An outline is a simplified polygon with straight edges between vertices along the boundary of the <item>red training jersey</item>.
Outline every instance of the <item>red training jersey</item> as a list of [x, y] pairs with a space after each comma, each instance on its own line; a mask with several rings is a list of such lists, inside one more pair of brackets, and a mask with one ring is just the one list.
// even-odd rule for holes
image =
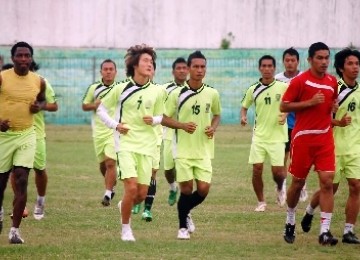
[[314, 95], [320, 91], [325, 95], [325, 102], [295, 112], [295, 124], [292, 133], [292, 141], [299, 141], [309, 143], [321, 143], [333, 140], [331, 123], [332, 117], [332, 109], [334, 102], [337, 98], [338, 91], [337, 90], [337, 81], [335, 77], [329, 74], [325, 74], [323, 78], [318, 78], [313, 75], [310, 70], [309, 70], [291, 80], [288, 88], [283, 96], [282, 101], [286, 103], [291, 102], [299, 102], [311, 99]]

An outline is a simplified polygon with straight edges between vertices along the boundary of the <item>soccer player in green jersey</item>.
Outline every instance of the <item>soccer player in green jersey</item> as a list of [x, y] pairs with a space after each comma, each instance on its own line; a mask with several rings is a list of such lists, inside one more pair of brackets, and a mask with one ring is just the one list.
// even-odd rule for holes
[[[360, 241], [355, 234], [353, 229], [356, 222], [359, 211], [360, 201], [359, 197], [360, 193], [360, 137], [359, 133], [360, 125], [360, 111], [358, 108], [360, 104], [360, 85], [356, 80], [359, 74], [360, 66], [360, 52], [347, 48], [338, 52], [335, 56], [335, 69], [340, 78], [338, 82], [338, 89], [339, 93], [338, 98], [339, 107], [333, 120], [334, 130], [336, 167], [335, 176], [333, 182], [333, 190], [334, 195], [338, 189], [341, 178], [346, 178], [349, 186], [349, 194], [345, 209], [345, 214], [346, 218], [345, 223], [342, 242], [352, 244], [360, 244]], [[301, 223], [302, 228], [304, 232], [309, 232], [311, 225], [315, 208], [319, 205], [320, 193], [318, 190], [313, 196], [309, 205], [307, 206], [306, 211]]]
[[[124, 192], [122, 200], [118, 204], [121, 215], [122, 226], [121, 239], [124, 241], [135, 241], [130, 223], [131, 210], [134, 204], [141, 203], [146, 197], [151, 178], [153, 157], [156, 152], [157, 142], [157, 134], [153, 126], [161, 122], [164, 111], [164, 91], [159, 87], [152, 83], [151, 78], [156, 57], [156, 53], [153, 48], [143, 44], [134, 46], [129, 48], [125, 56], [126, 74], [130, 80], [120, 84], [113, 88], [111, 92], [102, 100], [100, 105], [97, 110], [97, 114], [108, 127], [116, 130], [117, 136], [115, 139], [115, 145], [119, 167], [119, 171], [118, 178], [122, 180], [124, 185]], [[107, 111], [112, 108], [115, 109], [115, 120], [110, 116]]]
[[[166, 111], [164, 115], [162, 125], [177, 129], [173, 141], [173, 156], [175, 160], [176, 175], [176, 179], [179, 184], [181, 194], [177, 203], [179, 223], [178, 239], [185, 240], [190, 239], [190, 233], [194, 232], [195, 228], [194, 224], [191, 218], [190, 211], [204, 201], [208, 194], [210, 189], [212, 174], [212, 169], [211, 160], [214, 156], [214, 135], [220, 121], [221, 108], [219, 95], [218, 91], [202, 82], [206, 72], [206, 58], [200, 51], [196, 51], [189, 55], [187, 63], [190, 77], [186, 83], [186, 87], [178, 88], [171, 93], [168, 97], [165, 105]], [[193, 191], [194, 179], [197, 190]]]
[[254, 103], [255, 107], [256, 116], [250, 153], [249, 158], [249, 164], [253, 164], [253, 171], [252, 184], [258, 200], [258, 204], [254, 211], [259, 212], [263, 212], [266, 208], [266, 204], [263, 191], [264, 184], [262, 178], [264, 159], [268, 156], [270, 157], [271, 167], [273, 178], [276, 184], [277, 190], [277, 202], [282, 207], [285, 203], [286, 193], [282, 188], [285, 177], [284, 161], [285, 151], [285, 144], [288, 139], [286, 118], [286, 114], [280, 113], [279, 108], [281, 98], [287, 88], [287, 84], [280, 81], [275, 80], [274, 75], [276, 64], [275, 59], [269, 55], [264, 55], [259, 60], [259, 70], [261, 74], [259, 81], [249, 87], [242, 101], [241, 116], [241, 123], [243, 126], [247, 124], [247, 110]]
[[[114, 81], [117, 73], [115, 62], [109, 59], [105, 59], [101, 64], [100, 71], [102, 78], [101, 80], [94, 83], [89, 86], [84, 96], [83, 100], [82, 109], [85, 111], [89, 111], [93, 112], [92, 117], [92, 132], [95, 151], [99, 164], [100, 171], [105, 180], [105, 193], [101, 202], [103, 206], [108, 206], [115, 193], [114, 188], [116, 184], [116, 157], [114, 143], [113, 131], [103, 124], [103, 123], [96, 114], [96, 110], [101, 101], [118, 82]], [[109, 110], [110, 115], [114, 115], [114, 109]]]
[[[176, 184], [175, 173], [175, 164], [174, 159], [172, 153], [172, 141], [174, 134], [174, 130], [170, 128], [164, 127], [163, 144], [163, 153], [164, 171], [165, 177], [169, 185], [170, 189], [169, 188], [168, 204], [171, 206], [175, 204], [177, 199], [178, 188]], [[188, 69], [187, 64], [185, 58], [179, 57], [173, 62], [172, 67], [172, 72], [174, 79], [168, 83], [167, 83], [162, 86], [166, 89], [167, 95], [169, 95], [175, 90], [184, 86], [188, 75]]]

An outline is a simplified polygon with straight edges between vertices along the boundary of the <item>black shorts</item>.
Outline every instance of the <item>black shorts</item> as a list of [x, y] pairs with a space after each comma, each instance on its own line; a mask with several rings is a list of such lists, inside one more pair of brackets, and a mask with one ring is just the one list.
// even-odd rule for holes
[[288, 128], [288, 142], [286, 142], [285, 147], [285, 152], [289, 152], [290, 150], [291, 143], [291, 139], [292, 129]]

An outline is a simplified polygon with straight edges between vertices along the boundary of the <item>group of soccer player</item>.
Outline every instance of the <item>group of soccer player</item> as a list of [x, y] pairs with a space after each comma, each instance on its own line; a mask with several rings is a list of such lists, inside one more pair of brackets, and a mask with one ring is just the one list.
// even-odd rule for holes
[[[140, 210], [141, 203], [145, 200], [145, 204], [142, 218], [147, 221], [152, 221], [151, 209], [156, 191], [156, 172], [159, 168], [160, 163], [161, 143], [164, 138], [164, 162], [165, 174], [170, 186], [168, 202], [170, 206], [175, 204], [179, 188], [180, 194], [177, 205], [179, 222], [178, 239], [190, 239], [190, 234], [196, 229], [189, 213], [195, 207], [203, 202], [209, 192], [212, 174], [211, 160], [214, 155], [214, 134], [219, 123], [221, 110], [219, 93], [213, 88], [202, 82], [206, 72], [206, 57], [199, 51], [194, 52], [189, 55], [187, 62], [184, 58], [177, 58], [172, 65], [174, 80], [162, 86], [154, 83], [153, 78], [156, 67], [156, 53], [152, 47], [145, 45], [137, 45], [128, 49], [125, 57], [126, 79], [121, 82], [115, 82], [116, 70], [116, 64], [111, 60], [105, 60], [101, 65], [102, 80], [91, 85], [86, 92], [83, 101], [83, 109], [93, 111], [93, 133], [95, 150], [100, 164], [100, 169], [105, 178], [105, 193], [101, 203], [107, 207], [113, 198], [116, 181], [115, 174], [123, 182], [124, 188], [123, 196], [118, 205], [120, 211], [122, 227], [121, 237], [122, 241], [135, 241], [131, 226], [131, 213], [137, 214]], [[197, 189], [193, 192], [194, 180]], [[175, 171], [178, 187], [175, 181]]]
[[[265, 157], [269, 156], [273, 176], [276, 186], [278, 204], [282, 206], [287, 202], [287, 214], [284, 234], [284, 238], [287, 243], [293, 243], [295, 239], [295, 212], [299, 199], [306, 200], [307, 194], [305, 186], [305, 181], [312, 166], [318, 174], [320, 188], [313, 195], [301, 223], [302, 230], [306, 233], [310, 231], [315, 209], [319, 205], [321, 219], [320, 226], [319, 243], [323, 245], [336, 245], [338, 241], [330, 231], [330, 226], [334, 204], [334, 195], [337, 190], [341, 179], [346, 178], [349, 186], [349, 194], [345, 210], [345, 223], [342, 242], [350, 244], [360, 244], [360, 240], [355, 236], [354, 228], [359, 211], [360, 179], [360, 93], [359, 84], [356, 80], [359, 73], [360, 52], [356, 50], [346, 48], [336, 53], [334, 65], [340, 80], [327, 73], [330, 60], [330, 51], [327, 45], [321, 42], [316, 42], [309, 47], [308, 54], [309, 69], [302, 73], [297, 69], [299, 62], [299, 54], [294, 48], [286, 49], [283, 54], [283, 62], [285, 66], [285, 72], [275, 75], [276, 63], [272, 56], [266, 55], [260, 58], [259, 62], [260, 80], [248, 88], [242, 102], [241, 117], [241, 125], [247, 124], [247, 110], [254, 103], [256, 116], [249, 158], [249, 163], [253, 165], [253, 175], [252, 182], [258, 201], [255, 212], [262, 212], [266, 210], [266, 206], [263, 190], [262, 174]], [[292, 176], [292, 182], [286, 193], [286, 168], [289, 150], [291, 159], [288, 171]]]

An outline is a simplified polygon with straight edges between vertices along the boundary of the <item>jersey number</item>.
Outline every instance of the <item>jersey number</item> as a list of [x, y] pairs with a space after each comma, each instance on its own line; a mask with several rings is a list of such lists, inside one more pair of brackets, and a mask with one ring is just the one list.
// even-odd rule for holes
[[271, 97], [265, 97], [264, 100], [266, 105], [270, 105], [271, 103]]
[[140, 107], [142, 103], [142, 96], [140, 96], [137, 102], [138, 104], [137, 109], [139, 110]]
[[353, 112], [355, 110], [356, 106], [355, 102], [350, 102], [348, 106], [348, 111], [349, 111]]
[[196, 103], [192, 106], [192, 110], [193, 114], [198, 115], [200, 112], [200, 105], [196, 105]]

